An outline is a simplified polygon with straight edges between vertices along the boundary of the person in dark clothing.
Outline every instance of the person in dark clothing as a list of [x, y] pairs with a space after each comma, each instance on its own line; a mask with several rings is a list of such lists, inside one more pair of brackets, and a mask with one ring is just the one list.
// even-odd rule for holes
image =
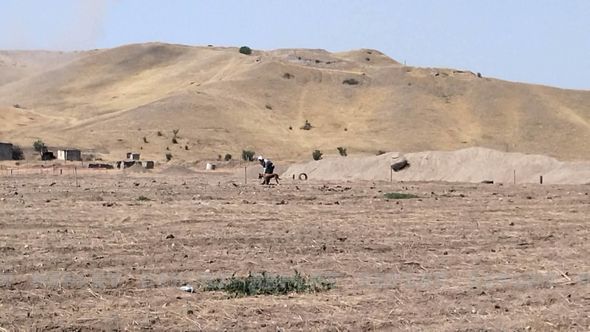
[[274, 165], [271, 160], [263, 158], [264, 157], [260, 156], [258, 158], [259, 163], [260, 163], [264, 170], [264, 174], [273, 174], [274, 172]]

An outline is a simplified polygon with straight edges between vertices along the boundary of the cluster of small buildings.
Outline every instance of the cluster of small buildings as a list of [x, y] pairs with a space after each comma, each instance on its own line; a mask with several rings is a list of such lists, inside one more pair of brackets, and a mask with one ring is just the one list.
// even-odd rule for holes
[[141, 160], [140, 157], [140, 153], [130, 152], [128, 152], [126, 156], [126, 160], [117, 161], [115, 164], [115, 168], [119, 169], [123, 169], [138, 165], [146, 169], [153, 169], [155, 165], [155, 162], [150, 160]]
[[[60, 150], [57, 150], [57, 158], [54, 153], [50, 151], [44, 151], [41, 155], [41, 160], [51, 160], [55, 159], [67, 161], [82, 161], [82, 156], [81, 151], [77, 149], [64, 149]], [[14, 158], [15, 147], [12, 143], [0, 142], [0, 160], [13, 160]]]
[[44, 151], [41, 155], [41, 159], [45, 161], [50, 160], [54, 160], [54, 159], [66, 161], [82, 161], [82, 155], [80, 150], [76, 149], [66, 149], [62, 150], [57, 150], [57, 158], [54, 153], [55, 152], [49, 151]]
[[99, 169], [114, 169], [112, 168], [120, 169], [124, 169], [132, 167], [138, 165], [146, 169], [153, 169], [155, 165], [155, 162], [150, 160], [140, 160], [140, 154], [138, 153], [128, 152], [125, 160], [116, 161], [115, 163], [91, 163], [87, 166], [90, 168]]
[[55, 152], [49, 151], [43, 151], [41, 155], [41, 160], [45, 161], [57, 159], [57, 160], [70, 161], [82, 161], [82, 155], [80, 150], [76, 149], [64, 149], [62, 150], [57, 150], [57, 158], [54, 153]]
[[[128, 152], [125, 160], [116, 161], [114, 164], [100, 163], [91, 163], [87, 166], [90, 168], [102, 168], [113, 169], [111, 168], [123, 169], [138, 165], [146, 169], [153, 169], [155, 166], [155, 162], [151, 160], [140, 160], [140, 153]], [[54, 160], [54, 159], [66, 161], [82, 161], [82, 154], [80, 149], [59, 149], [57, 152], [57, 156], [51, 151], [46, 150], [42, 152], [41, 157], [42, 160]], [[14, 150], [15, 148], [13, 144], [0, 142], [0, 160], [14, 160]]]

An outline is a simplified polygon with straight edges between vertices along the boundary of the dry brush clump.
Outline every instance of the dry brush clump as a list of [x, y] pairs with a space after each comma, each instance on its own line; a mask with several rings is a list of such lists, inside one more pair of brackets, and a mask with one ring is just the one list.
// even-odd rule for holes
[[357, 80], [353, 78], [349, 78], [344, 80], [343, 79], [342, 84], [349, 85], [358, 85], [360, 82]]

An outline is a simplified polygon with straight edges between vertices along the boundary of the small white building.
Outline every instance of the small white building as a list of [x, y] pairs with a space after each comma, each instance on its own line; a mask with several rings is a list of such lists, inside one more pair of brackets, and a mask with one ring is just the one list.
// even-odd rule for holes
[[128, 152], [127, 155], [127, 159], [130, 160], [140, 160], [140, 153]]
[[1, 143], [0, 141], [0, 160], [12, 160], [13, 158], [13, 145], [10, 143]]
[[76, 149], [66, 149], [62, 150], [58, 150], [57, 160], [72, 161], [80, 161], [82, 160], [81, 151]]

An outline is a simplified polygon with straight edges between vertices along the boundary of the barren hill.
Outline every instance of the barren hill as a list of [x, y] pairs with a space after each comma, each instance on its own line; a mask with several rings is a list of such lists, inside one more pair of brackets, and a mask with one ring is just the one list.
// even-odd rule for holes
[[[337, 146], [347, 147], [348, 152], [447, 150], [476, 146], [514, 152], [540, 153], [563, 159], [590, 159], [590, 92], [567, 90], [508, 82], [478, 76], [472, 72], [447, 69], [417, 68], [405, 66], [374, 50], [359, 50], [342, 53], [330, 53], [323, 50], [286, 49], [271, 51], [255, 51], [250, 55], [240, 54], [237, 48], [201, 47], [150, 43], [74, 53], [0, 51], [0, 140], [29, 146], [34, 139], [41, 138], [50, 146], [73, 146], [93, 150], [107, 158], [117, 158], [130, 149], [141, 151], [146, 157], [162, 160], [168, 151], [177, 159], [192, 160], [231, 153], [236, 158], [245, 148], [280, 159], [310, 158], [313, 149], [335, 154]], [[179, 129], [177, 144], [172, 143], [172, 129]], [[306, 119], [312, 124], [311, 130], [300, 130]]]

